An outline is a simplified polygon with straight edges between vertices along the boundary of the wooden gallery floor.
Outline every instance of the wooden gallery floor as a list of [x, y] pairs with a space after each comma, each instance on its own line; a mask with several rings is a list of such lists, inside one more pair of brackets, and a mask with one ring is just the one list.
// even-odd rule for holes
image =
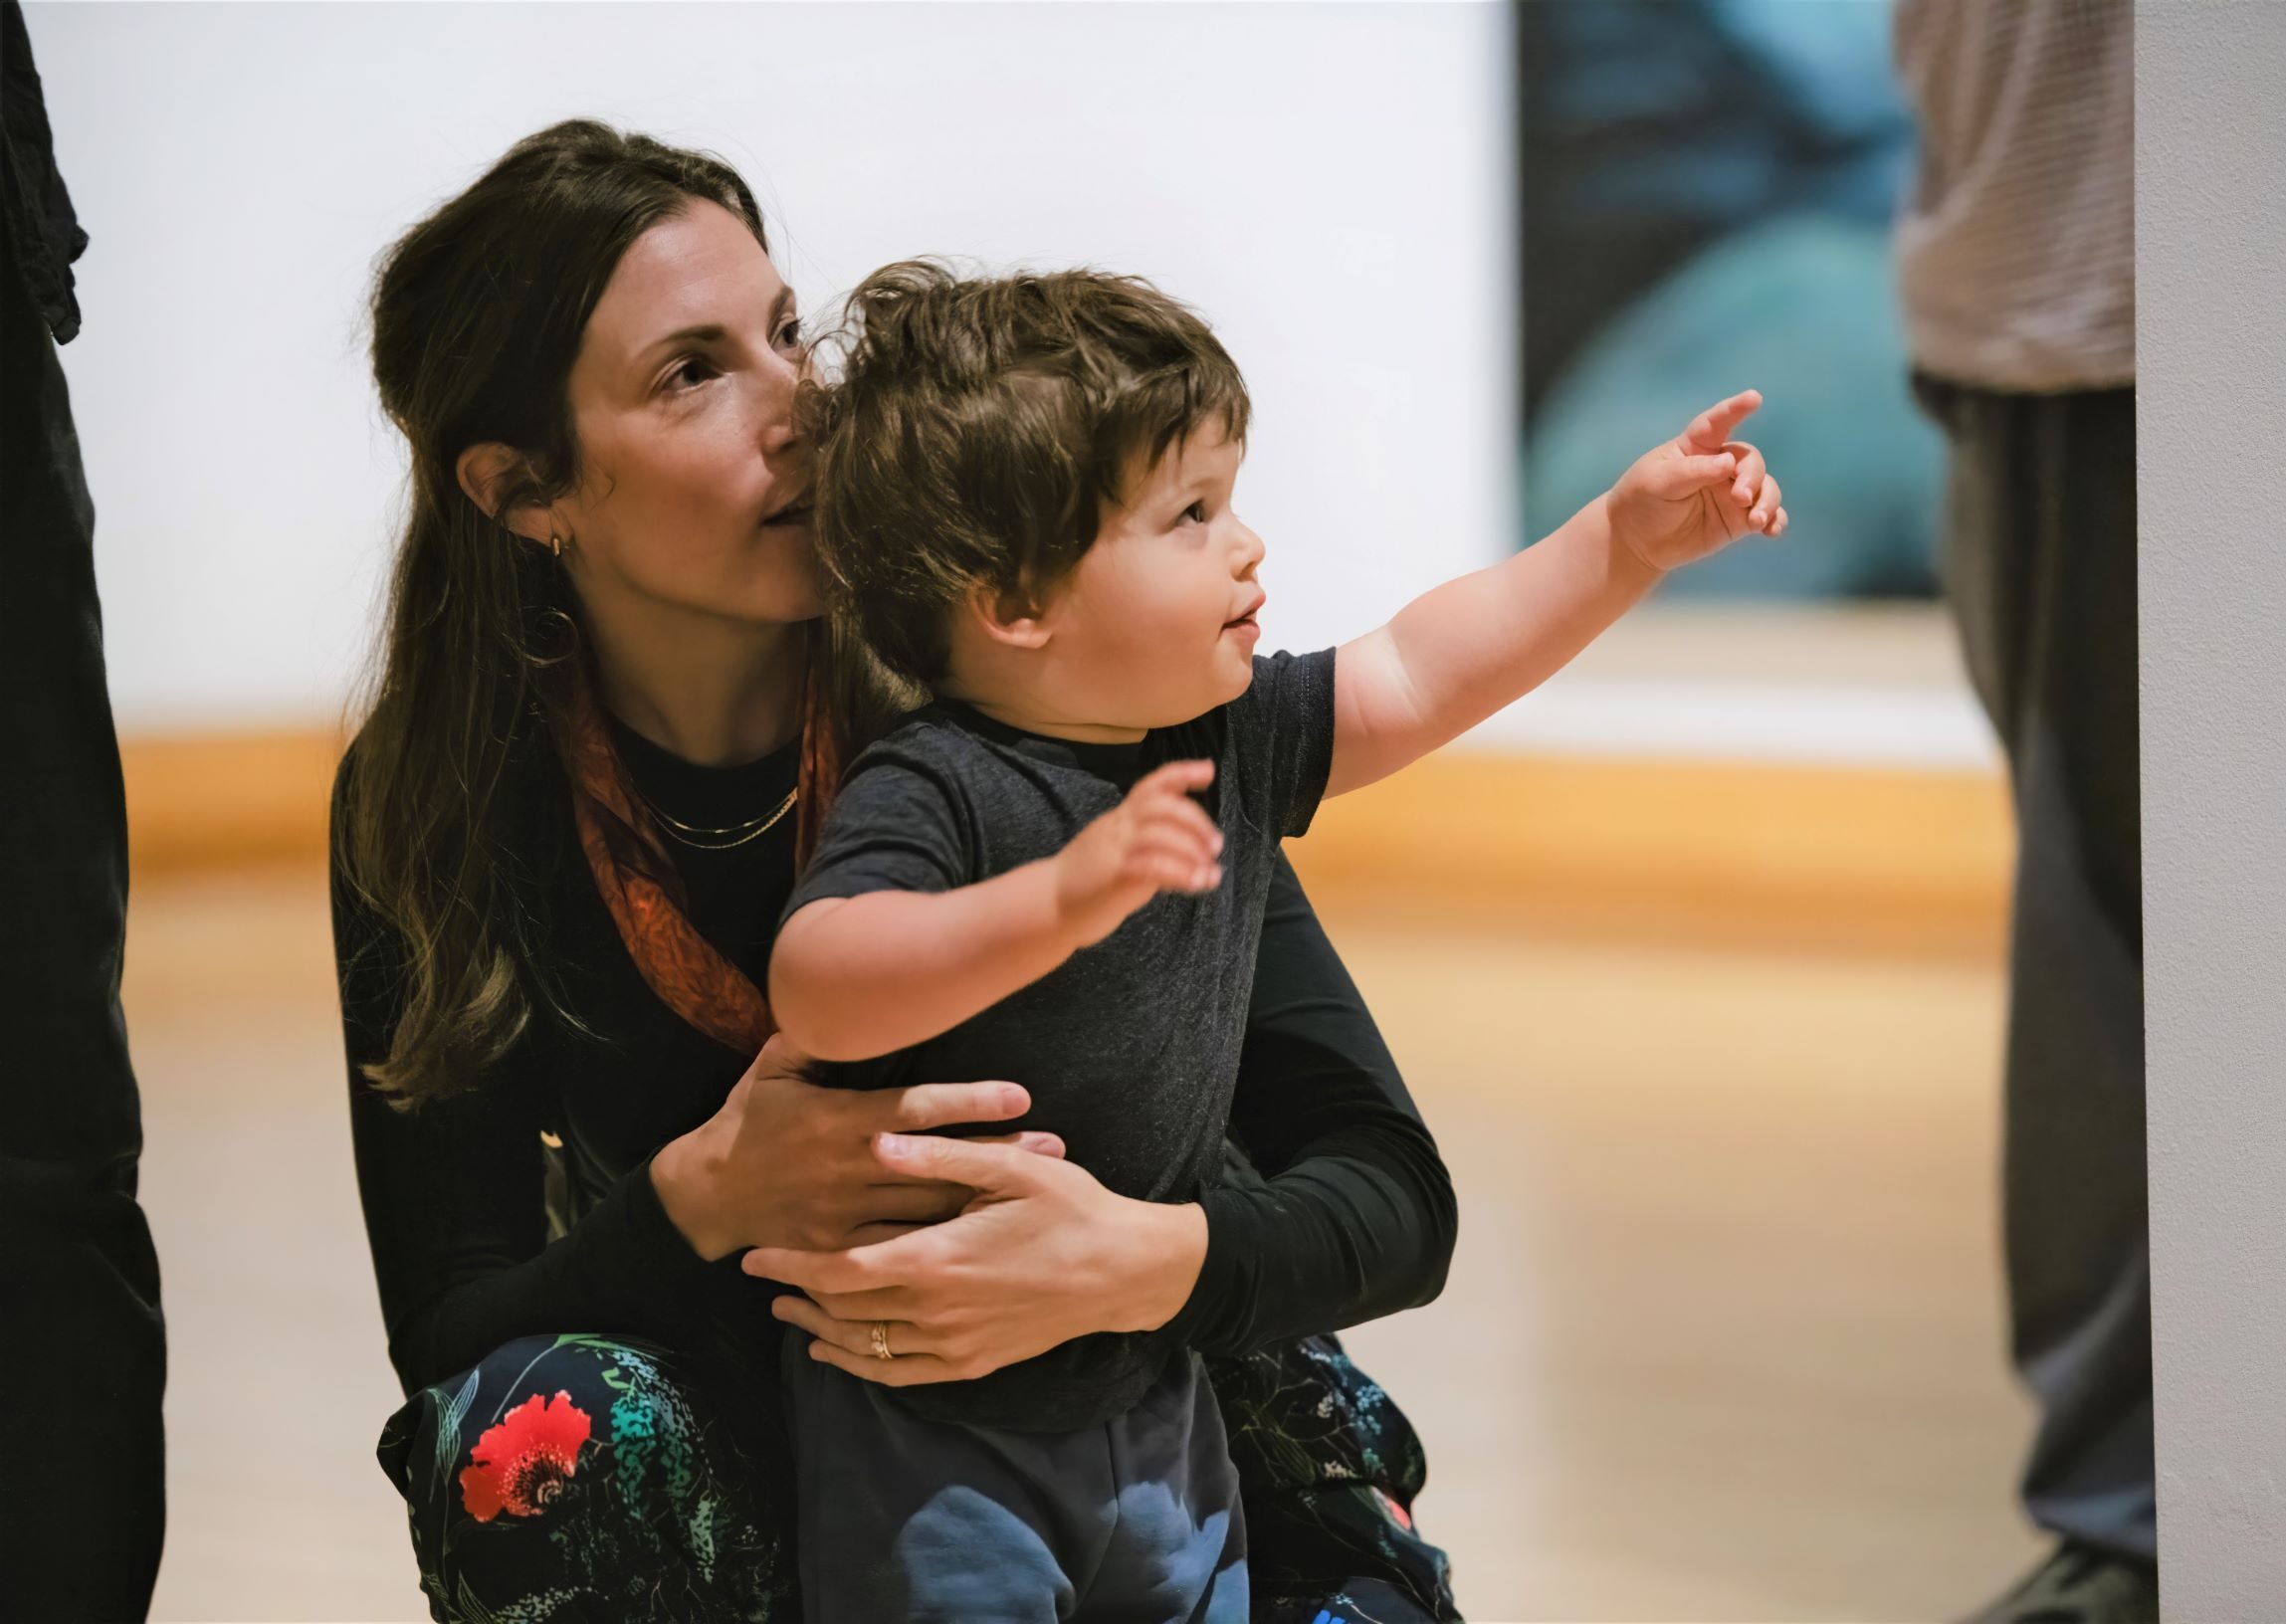
[[[1463, 1236], [1448, 1292], [1433, 1308], [1355, 1331], [1352, 1345], [1420, 1423], [1433, 1466], [1420, 1517], [1453, 1553], [1462, 1605], [1475, 1620], [1935, 1620], [1967, 1609], [2032, 1553], [2009, 1493], [2028, 1417], [2003, 1368], [1993, 1172], [2000, 982], [1990, 963], [1592, 945], [1396, 922], [1321, 901], [1444, 1146], [1462, 1194]], [[376, 1426], [394, 1401], [355, 1208], [321, 880], [296, 872], [142, 885], [132, 912], [125, 996], [147, 1115], [144, 1190], [161, 1257], [171, 1337], [169, 1538], [155, 1614], [158, 1619], [421, 1619], [399, 1512], [370, 1455]]]

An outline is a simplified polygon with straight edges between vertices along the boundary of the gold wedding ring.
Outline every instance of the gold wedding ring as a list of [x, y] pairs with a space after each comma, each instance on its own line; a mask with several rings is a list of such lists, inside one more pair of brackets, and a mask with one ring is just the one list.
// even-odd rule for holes
[[874, 1356], [879, 1359], [886, 1360], [892, 1359], [893, 1355], [889, 1345], [889, 1321], [874, 1321], [871, 1327], [871, 1345]]

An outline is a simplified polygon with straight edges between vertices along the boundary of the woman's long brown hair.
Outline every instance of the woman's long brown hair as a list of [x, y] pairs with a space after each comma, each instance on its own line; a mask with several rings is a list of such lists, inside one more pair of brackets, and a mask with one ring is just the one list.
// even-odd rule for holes
[[[382, 1095], [404, 1108], [472, 1086], [520, 1039], [539, 1001], [579, 1029], [546, 956], [545, 883], [533, 837], [567, 790], [552, 744], [574, 684], [587, 681], [577, 600], [557, 560], [493, 519], [460, 490], [456, 463], [466, 447], [496, 441], [520, 451], [522, 467], [495, 510], [546, 504], [575, 488], [580, 470], [567, 384], [586, 323], [625, 251], [647, 230], [703, 198], [735, 213], [767, 250], [761, 219], [747, 185], [723, 161], [589, 121], [567, 121], [524, 138], [475, 183], [410, 230], [383, 258], [372, 302], [372, 363], [382, 405], [411, 448], [410, 501], [392, 572], [376, 682], [338, 791], [333, 837], [336, 865], [349, 889], [402, 942], [398, 1016], [384, 1057], [367, 1071]], [[818, 680], [835, 684], [822, 709], [865, 731], [878, 705], [861, 660], [834, 662], [830, 679], [821, 657]], [[838, 758], [839, 725], [805, 738], [804, 836], [813, 838]]]

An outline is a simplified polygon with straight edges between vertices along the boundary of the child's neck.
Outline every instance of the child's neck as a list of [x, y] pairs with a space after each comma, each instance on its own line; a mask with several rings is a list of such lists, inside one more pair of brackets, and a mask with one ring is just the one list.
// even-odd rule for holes
[[986, 692], [976, 685], [964, 684], [949, 677], [939, 685], [939, 697], [964, 705], [993, 720], [1017, 730], [1076, 743], [1097, 744], [1123, 744], [1140, 742], [1147, 731], [1145, 727], [1083, 719], [1054, 705], [1049, 695], [1000, 691]]

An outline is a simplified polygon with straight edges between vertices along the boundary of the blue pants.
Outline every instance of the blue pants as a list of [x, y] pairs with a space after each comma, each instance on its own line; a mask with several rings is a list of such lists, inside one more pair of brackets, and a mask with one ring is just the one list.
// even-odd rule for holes
[[797, 1467], [800, 1575], [809, 1624], [1247, 1624], [1248, 1590], [1239, 1485], [1214, 1395], [1195, 1355], [1181, 1354], [1133, 1408], [1104, 1425], [1063, 1433], [1021, 1433], [930, 1419], [916, 1414], [896, 1393], [809, 1358], [804, 1338], [786, 1341], [786, 1398]]

